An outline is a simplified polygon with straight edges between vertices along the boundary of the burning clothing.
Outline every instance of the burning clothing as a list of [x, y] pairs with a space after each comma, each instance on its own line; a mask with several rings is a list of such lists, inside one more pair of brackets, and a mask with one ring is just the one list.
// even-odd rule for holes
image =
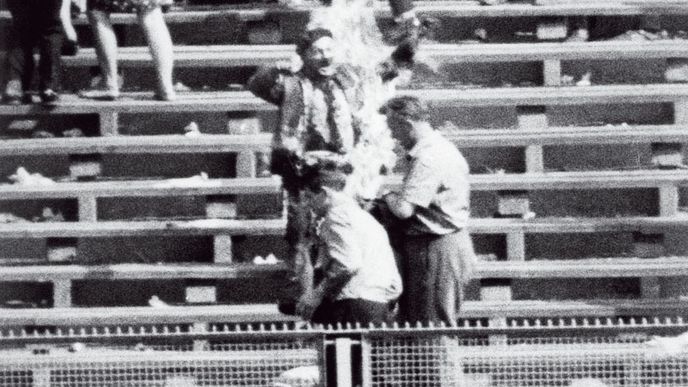
[[326, 150], [343, 154], [350, 152], [356, 143], [360, 134], [360, 123], [354, 114], [363, 103], [360, 93], [358, 77], [355, 68], [345, 65], [340, 65], [333, 76], [324, 79], [312, 80], [302, 71], [293, 73], [275, 68], [260, 69], [249, 81], [248, 88], [257, 96], [280, 106], [281, 121], [273, 139], [273, 149], [284, 148], [297, 154], [317, 150]]
[[[301, 292], [305, 292], [312, 283], [312, 272], [310, 252], [312, 237], [308, 230], [313, 223], [313, 218], [302, 204], [300, 167], [303, 162], [302, 155], [310, 151], [327, 151], [344, 155], [352, 153], [363, 134], [365, 126], [360, 115], [365, 102], [363, 69], [349, 64], [336, 64], [332, 52], [335, 45], [328, 30], [320, 29], [310, 31], [297, 47], [304, 64], [303, 68], [296, 73], [276, 67], [261, 68], [250, 79], [247, 86], [255, 95], [280, 107], [280, 122], [273, 136], [273, 148], [271, 156], [271, 172], [281, 176], [287, 195], [287, 242], [289, 246], [289, 256], [287, 260], [292, 265], [296, 281], [300, 284]], [[380, 67], [379, 80], [393, 79], [394, 65]]]

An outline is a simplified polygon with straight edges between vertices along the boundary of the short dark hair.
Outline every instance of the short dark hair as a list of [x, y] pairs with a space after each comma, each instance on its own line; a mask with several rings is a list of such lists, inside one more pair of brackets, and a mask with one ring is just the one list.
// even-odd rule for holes
[[319, 163], [315, 165], [305, 165], [302, 170], [302, 177], [303, 187], [313, 192], [318, 192], [322, 191], [323, 187], [327, 187], [337, 191], [343, 191], [347, 182], [347, 178], [353, 171], [353, 166], [349, 163], [337, 163], [329, 162]]
[[428, 109], [425, 103], [417, 97], [411, 96], [398, 96], [390, 99], [379, 109], [379, 113], [383, 114], [394, 113], [414, 121], [425, 121], [429, 119]]
[[313, 43], [321, 38], [326, 37], [332, 38], [333, 36], [332, 32], [328, 29], [324, 28], [313, 28], [305, 31], [299, 38], [296, 43], [296, 50], [299, 55], [303, 55], [303, 53], [311, 47]]

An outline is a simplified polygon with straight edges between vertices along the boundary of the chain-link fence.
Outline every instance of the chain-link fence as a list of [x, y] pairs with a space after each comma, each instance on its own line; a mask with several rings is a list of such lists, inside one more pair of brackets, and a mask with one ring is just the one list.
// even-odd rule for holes
[[[117, 386], [146, 387], [242, 386], [283, 386], [286, 380], [290, 386], [312, 386], [314, 381], [320, 380], [319, 371], [324, 345], [322, 336], [316, 332], [292, 332], [291, 336], [275, 331], [228, 331], [204, 334], [166, 332], [129, 334], [125, 331], [107, 334], [63, 335], [32, 336], [7, 338], [0, 352], [0, 387], [113, 387]], [[290, 378], [287, 373], [302, 369], [310, 377]]]
[[[485, 326], [449, 327], [313, 328], [219, 329], [196, 332], [169, 330], [54, 332], [39, 334], [13, 333], [0, 335], [0, 387], [80, 387], [149, 386], [172, 387], [221, 386], [328, 386], [336, 379], [340, 386], [492, 386], [591, 386], [688, 386], [688, 333], [688, 324], [674, 322], [632, 323], [520, 326], [494, 328]], [[350, 350], [341, 351], [342, 344], [350, 346]], [[337, 378], [327, 378], [326, 369]]]
[[[616, 325], [594, 325], [570, 327], [566, 330], [551, 324], [531, 329], [525, 327], [482, 332], [465, 336], [471, 331], [441, 330], [414, 332], [403, 330], [372, 332], [364, 342], [364, 386], [447, 386], [476, 387], [565, 386], [588, 387], [615, 386], [688, 386], [688, 335], [659, 338], [651, 336], [653, 326], [667, 328], [666, 324]], [[519, 331], [528, 335], [519, 337]]]

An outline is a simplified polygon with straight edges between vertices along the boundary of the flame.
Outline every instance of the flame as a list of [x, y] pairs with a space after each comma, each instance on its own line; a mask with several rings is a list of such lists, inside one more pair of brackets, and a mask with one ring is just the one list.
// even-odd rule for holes
[[379, 107], [387, 100], [394, 95], [396, 86], [394, 82], [383, 83], [377, 72], [378, 64], [388, 58], [393, 48], [384, 44], [374, 16], [375, 2], [363, 0], [334, 0], [330, 7], [323, 7], [313, 11], [307, 28], [324, 27], [331, 30], [338, 47], [335, 60], [348, 63], [359, 68], [363, 102], [361, 109], [353, 113], [361, 124], [361, 139], [349, 156], [354, 169], [347, 185], [347, 192], [356, 198], [371, 199], [375, 197], [384, 180], [380, 173], [382, 166], [391, 171], [396, 161], [395, 143], [387, 126], [385, 116], [378, 113]]

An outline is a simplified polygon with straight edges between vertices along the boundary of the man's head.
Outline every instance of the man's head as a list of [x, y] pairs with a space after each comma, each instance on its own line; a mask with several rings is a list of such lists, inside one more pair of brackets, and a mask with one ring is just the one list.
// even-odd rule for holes
[[331, 31], [324, 28], [316, 28], [305, 31], [297, 42], [296, 49], [303, 62], [303, 69], [311, 76], [329, 77], [335, 74], [335, 57], [335, 43]]
[[427, 126], [428, 116], [428, 110], [426, 106], [420, 99], [410, 96], [399, 96], [389, 100], [380, 108], [379, 112], [386, 115], [387, 119], [387, 125], [389, 126], [392, 136], [406, 149], [410, 149], [414, 146], [418, 139], [417, 129], [422, 126]]
[[[324, 216], [328, 209], [330, 204], [328, 192], [341, 192], [345, 189], [348, 177], [353, 171], [353, 166], [338, 155], [331, 156], [324, 154], [325, 152], [316, 152], [320, 153], [310, 160], [303, 169], [303, 175], [304, 193], [308, 206], [319, 216]], [[308, 152], [306, 156], [308, 159]]]

